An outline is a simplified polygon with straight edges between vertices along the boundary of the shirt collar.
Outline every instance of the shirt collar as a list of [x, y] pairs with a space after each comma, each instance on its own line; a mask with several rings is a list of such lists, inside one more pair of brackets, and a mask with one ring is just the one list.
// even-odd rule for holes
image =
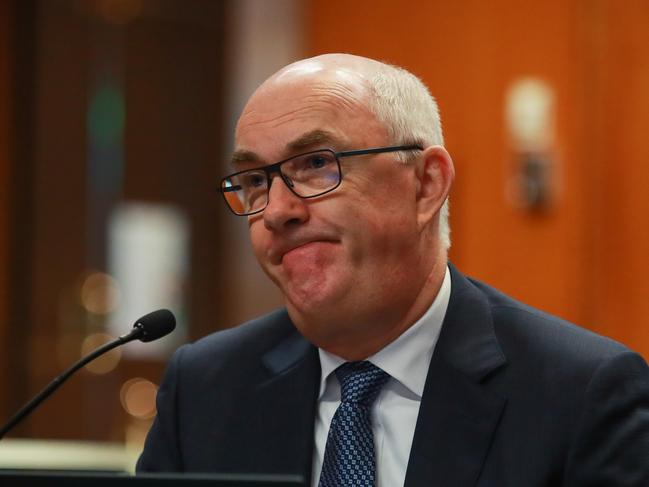
[[[450, 273], [447, 266], [442, 285], [434, 301], [422, 317], [396, 339], [367, 360], [383, 370], [417, 396], [422, 397], [426, 378], [434, 349], [436, 345], [448, 305], [451, 289], [451, 282]], [[318, 349], [321, 367], [321, 379], [319, 393], [320, 400], [326, 390], [328, 379], [332, 372], [347, 361], [320, 348]]]

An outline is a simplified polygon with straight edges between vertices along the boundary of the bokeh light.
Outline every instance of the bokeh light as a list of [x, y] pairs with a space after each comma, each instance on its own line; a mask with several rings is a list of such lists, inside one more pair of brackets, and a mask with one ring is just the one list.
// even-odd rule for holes
[[100, 272], [95, 272], [88, 275], [83, 284], [81, 290], [81, 301], [84, 308], [90, 313], [103, 315], [109, 313], [115, 309], [119, 304], [121, 295], [118, 283], [110, 275]]
[[[121, 352], [119, 347], [108, 352], [86, 365], [85, 368], [87, 371], [98, 375], [105, 374], [115, 369], [121, 359]], [[81, 347], [81, 356], [84, 356], [90, 353], [97, 348], [114, 339], [113, 336], [103, 333], [95, 333], [86, 337], [83, 341]]]
[[153, 417], [156, 412], [156, 407], [155, 402], [157, 391], [157, 386], [152, 382], [142, 378], [131, 378], [122, 385], [120, 392], [120, 400], [125, 411], [132, 416], [141, 419], [148, 419]]

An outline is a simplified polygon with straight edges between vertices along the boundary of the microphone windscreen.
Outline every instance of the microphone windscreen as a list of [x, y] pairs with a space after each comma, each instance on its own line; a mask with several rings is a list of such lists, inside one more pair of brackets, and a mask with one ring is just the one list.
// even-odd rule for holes
[[139, 328], [142, 332], [138, 339], [143, 342], [149, 342], [165, 336], [174, 330], [176, 324], [176, 320], [172, 312], [166, 309], [160, 309], [147, 314], [136, 321], [135, 325], [133, 326]]

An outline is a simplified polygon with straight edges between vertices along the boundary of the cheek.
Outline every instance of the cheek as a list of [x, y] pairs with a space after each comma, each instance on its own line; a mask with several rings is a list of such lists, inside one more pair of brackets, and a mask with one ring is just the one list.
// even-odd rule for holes
[[358, 257], [363, 257], [363, 254], [372, 255], [389, 260], [395, 257], [399, 258], [403, 252], [413, 251], [417, 236], [416, 208], [407, 202], [386, 198], [376, 198], [373, 204], [369, 205], [366, 200], [354, 202], [346, 213], [348, 231], [352, 233], [354, 241], [359, 243], [354, 250]]
[[249, 231], [250, 241], [255, 255], [259, 263], [265, 268], [267, 267], [267, 249], [269, 245], [269, 236], [261, 221], [257, 221], [255, 222], [251, 222], [249, 226]]

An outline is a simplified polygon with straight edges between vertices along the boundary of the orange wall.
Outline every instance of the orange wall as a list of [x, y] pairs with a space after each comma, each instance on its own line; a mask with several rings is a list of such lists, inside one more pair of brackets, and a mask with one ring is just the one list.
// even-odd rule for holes
[[[406, 67], [424, 80], [440, 104], [448, 149], [455, 161], [457, 173], [451, 208], [453, 236], [452, 260], [467, 273], [481, 278], [524, 301], [631, 344], [649, 357], [649, 339], [642, 326], [649, 315], [649, 292], [644, 277], [649, 271], [647, 223], [649, 212], [649, 137], [645, 135], [649, 122], [649, 36], [645, 27], [649, 14], [647, 2], [512, 0], [450, 2], [442, 0], [401, 3], [378, 0], [311, 0], [306, 11], [306, 36], [308, 53], [350, 52], [384, 60]], [[517, 168], [504, 125], [504, 101], [507, 88], [515, 79], [527, 76], [539, 77], [551, 85], [556, 95], [556, 139], [552, 179], [556, 194], [549, 209], [539, 214], [514, 207], [505, 194]]]
[[646, 356], [649, 349], [649, 331], [646, 326], [649, 316], [649, 160], [649, 25], [649, 3], [642, 0], [624, 2], [601, 2], [598, 14], [606, 22], [601, 22], [595, 70], [598, 83], [598, 110], [596, 114], [598, 132], [593, 134], [593, 151], [598, 163], [598, 185], [593, 200], [593, 210], [598, 216], [594, 232], [598, 261], [597, 287], [594, 306], [603, 324], [615, 323], [615, 333], [627, 342], [641, 344]]

